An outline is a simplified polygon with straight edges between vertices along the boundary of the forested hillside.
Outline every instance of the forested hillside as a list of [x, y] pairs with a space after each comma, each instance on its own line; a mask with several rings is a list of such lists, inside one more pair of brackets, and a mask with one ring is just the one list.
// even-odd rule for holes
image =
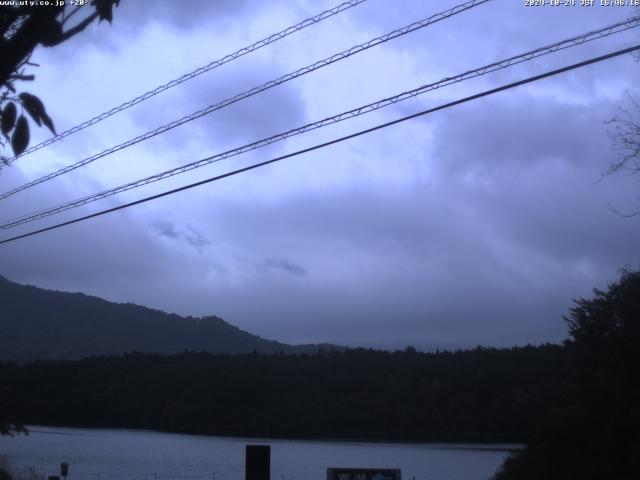
[[0, 365], [5, 408], [22, 423], [85, 426], [142, 428], [221, 435], [314, 438], [353, 438], [394, 440], [524, 442], [544, 416], [553, 408], [564, 408], [570, 383], [569, 359], [563, 347], [548, 345], [497, 350], [481, 348], [461, 352], [420, 353], [410, 348], [393, 353], [361, 349], [308, 355], [218, 355], [187, 353], [171, 356], [136, 354], [110, 358], [93, 358], [72, 362], [37, 362], [22, 366], [6, 363]]
[[[0, 359], [24, 362], [40, 359], [75, 359], [91, 356], [118, 355], [134, 351], [168, 354], [178, 353], [186, 350], [216, 353], [245, 353], [255, 351], [263, 353], [281, 352], [314, 352], [320, 347], [315, 345], [293, 346], [252, 335], [214, 316], [202, 318], [184, 317], [132, 304], [118, 304], [80, 293], [65, 293], [16, 284], [0, 276], [0, 301], [2, 305], [0, 316]], [[325, 345], [324, 348], [339, 348]]]

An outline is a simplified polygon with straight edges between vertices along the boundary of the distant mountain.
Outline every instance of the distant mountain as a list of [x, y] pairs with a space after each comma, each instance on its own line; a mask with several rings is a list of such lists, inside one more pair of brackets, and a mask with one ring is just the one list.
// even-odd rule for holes
[[262, 338], [244, 331], [214, 316], [200, 318], [184, 317], [132, 304], [118, 304], [80, 293], [66, 293], [17, 284], [0, 276], [0, 359], [24, 362], [40, 359], [76, 359], [91, 356], [111, 356], [135, 351], [149, 353], [169, 354], [182, 352], [186, 350], [236, 354], [256, 351], [260, 353], [303, 353], [342, 348], [331, 345], [306, 345], [294, 346]]

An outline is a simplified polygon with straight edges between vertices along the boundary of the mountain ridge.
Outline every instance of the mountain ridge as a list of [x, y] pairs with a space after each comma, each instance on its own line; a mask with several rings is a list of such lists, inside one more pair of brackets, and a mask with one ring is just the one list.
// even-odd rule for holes
[[135, 351], [145, 353], [173, 354], [185, 351], [197, 351], [232, 354], [257, 352], [267, 354], [282, 352], [287, 353], [312, 353], [321, 349], [328, 350], [345, 348], [329, 344], [307, 345], [292, 345], [260, 337], [243, 330], [214, 315], [201, 317], [183, 316], [131, 303], [117, 303], [79, 292], [64, 292], [15, 283], [0, 275], [0, 360], [22, 363], [37, 360], [72, 360], [92, 356], [113, 356]]

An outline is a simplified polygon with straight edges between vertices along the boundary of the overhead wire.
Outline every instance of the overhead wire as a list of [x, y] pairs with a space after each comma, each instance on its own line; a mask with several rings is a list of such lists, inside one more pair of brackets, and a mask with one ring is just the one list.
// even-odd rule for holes
[[157, 87], [89, 119], [42, 142], [27, 149], [21, 154], [13, 158], [6, 159], [8, 164], [15, 162], [16, 160], [65, 138], [73, 134], [97, 123], [109, 117], [134, 106], [158, 94], [239, 58], [276, 42], [290, 35], [363, 3], [368, 0], [349, 0], [304, 20], [294, 25], [272, 34], [254, 43], [213, 61], [208, 64]]
[[329, 65], [376, 46], [446, 19], [492, 0], [471, 0], [429, 17], [350, 48], [307, 66], [222, 101], [174, 121], [89, 157], [6, 192], [0, 194], [0, 201], [18, 193], [86, 165], [106, 156], [144, 141], [184, 124], [279, 85]]
[[313, 151], [346, 141], [360, 136], [435, 112], [520, 86], [534, 82], [622, 55], [640, 50], [640, 44], [612, 52], [608, 54], [592, 58], [587, 60], [510, 83], [492, 89], [432, 108], [399, 118], [382, 124], [322, 143], [271, 159], [209, 178], [177, 188], [104, 210], [50, 226], [2, 240], [0, 240], [0, 245], [39, 234], [127, 208], [154, 200], [239, 174]]
[[38, 220], [136, 188], [239, 155], [312, 130], [320, 128], [381, 109], [416, 96], [456, 83], [504, 69], [542, 56], [579, 45], [640, 26], [640, 16], [630, 19], [541, 47], [450, 77], [389, 97], [281, 133], [208, 157], [162, 172], [62, 204], [15, 218], [0, 225], [0, 230], [5, 230]]

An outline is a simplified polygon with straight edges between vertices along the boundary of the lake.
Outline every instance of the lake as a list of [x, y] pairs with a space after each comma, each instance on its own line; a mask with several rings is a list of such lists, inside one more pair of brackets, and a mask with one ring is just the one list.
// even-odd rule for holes
[[403, 480], [486, 480], [496, 472], [515, 445], [406, 444], [339, 441], [310, 441], [215, 437], [128, 430], [60, 428], [31, 426], [29, 436], [0, 437], [0, 454], [19, 467], [29, 466], [46, 475], [59, 473], [59, 463], [69, 462], [69, 480], [244, 480], [245, 444], [271, 444], [271, 480], [326, 480], [326, 467], [376, 467], [401, 468]]

